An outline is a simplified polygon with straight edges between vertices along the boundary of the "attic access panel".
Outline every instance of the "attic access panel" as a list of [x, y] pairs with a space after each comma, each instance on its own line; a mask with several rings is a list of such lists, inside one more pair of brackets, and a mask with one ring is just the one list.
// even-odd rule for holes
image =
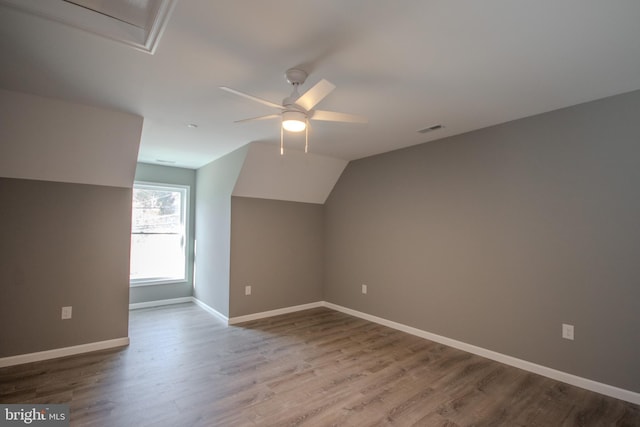
[[175, 4], [176, 0], [17, 0], [0, 0], [0, 4], [4, 4], [15, 8], [27, 13], [45, 18], [113, 40], [123, 43], [133, 48], [153, 54], [155, 50]]
[[69, 3], [74, 4], [132, 25], [142, 29], [146, 29], [150, 27], [160, 3], [160, 0], [63, 0]]

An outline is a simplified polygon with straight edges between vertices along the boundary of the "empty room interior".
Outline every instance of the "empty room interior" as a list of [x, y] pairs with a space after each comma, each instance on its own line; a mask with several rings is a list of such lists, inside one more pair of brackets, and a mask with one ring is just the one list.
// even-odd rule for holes
[[434, 426], [640, 426], [640, 1], [517, 1], [229, 0], [0, 0], [0, 405], [66, 405], [70, 425], [121, 426], [413, 425]]

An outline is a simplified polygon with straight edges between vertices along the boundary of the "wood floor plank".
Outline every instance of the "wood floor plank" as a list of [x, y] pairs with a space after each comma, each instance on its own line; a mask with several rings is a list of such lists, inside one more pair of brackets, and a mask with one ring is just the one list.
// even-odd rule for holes
[[129, 347], [0, 369], [0, 403], [69, 403], [72, 426], [451, 426], [640, 426], [640, 407], [558, 382], [446, 346], [325, 308], [313, 309], [227, 327], [195, 304], [182, 304], [131, 311]]

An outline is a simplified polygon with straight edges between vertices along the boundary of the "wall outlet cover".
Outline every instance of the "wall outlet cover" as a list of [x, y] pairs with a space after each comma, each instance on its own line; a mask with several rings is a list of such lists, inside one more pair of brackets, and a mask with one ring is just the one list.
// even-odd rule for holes
[[64, 306], [66, 307], [62, 307], [61, 314], [61, 319], [65, 320], [73, 318], [72, 317], [72, 306]]
[[562, 338], [570, 340], [574, 340], [574, 326], [569, 324], [562, 324]]

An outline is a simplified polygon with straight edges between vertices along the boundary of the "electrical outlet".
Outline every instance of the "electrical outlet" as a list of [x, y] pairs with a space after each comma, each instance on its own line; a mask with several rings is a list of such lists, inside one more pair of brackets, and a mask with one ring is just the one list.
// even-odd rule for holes
[[67, 307], [62, 307], [61, 314], [61, 319], [65, 320], [73, 318], [72, 317], [72, 306], [65, 306]]
[[362, 290], [362, 294], [367, 294], [367, 286], [366, 284], [362, 284], [361, 286]]
[[562, 338], [570, 340], [574, 340], [574, 326], [572, 325], [566, 324], [562, 324]]
[[245, 295], [247, 296], [251, 295], [252, 290], [250, 285], [246, 285], [248, 286], [245, 286]]

